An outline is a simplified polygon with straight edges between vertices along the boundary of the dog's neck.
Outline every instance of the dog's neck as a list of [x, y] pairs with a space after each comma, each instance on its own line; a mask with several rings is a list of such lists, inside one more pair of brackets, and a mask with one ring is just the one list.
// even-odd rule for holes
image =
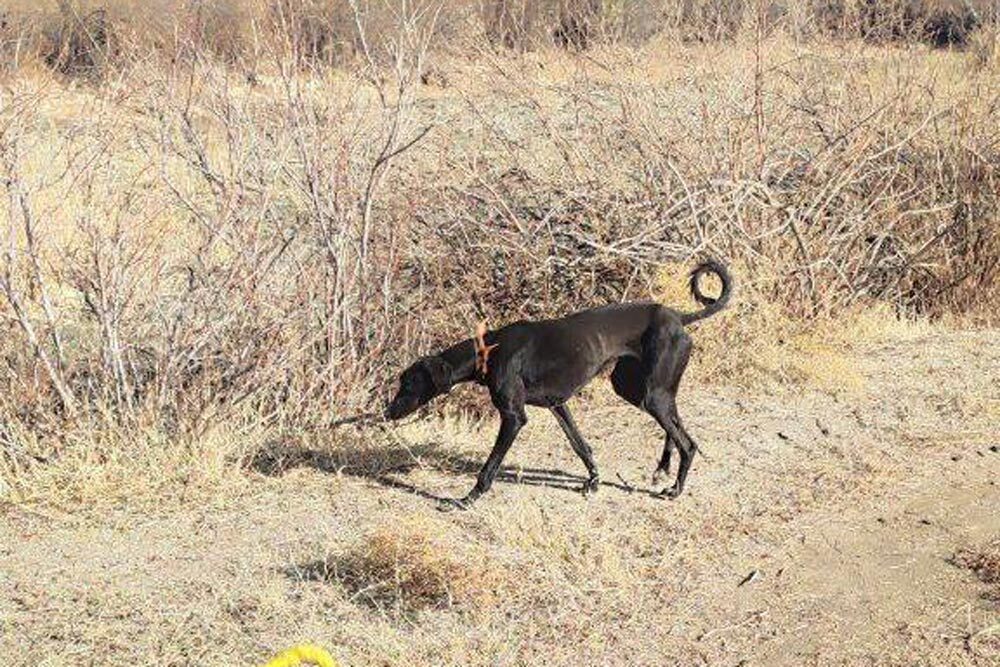
[[474, 340], [468, 339], [454, 345], [442, 351], [439, 356], [452, 368], [449, 384], [453, 385], [476, 380], [476, 350]]

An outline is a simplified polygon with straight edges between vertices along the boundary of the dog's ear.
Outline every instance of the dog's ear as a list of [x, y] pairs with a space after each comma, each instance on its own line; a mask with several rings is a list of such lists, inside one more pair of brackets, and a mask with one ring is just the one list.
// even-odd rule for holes
[[437, 392], [442, 393], [448, 392], [451, 388], [452, 367], [443, 359], [439, 356], [430, 356], [422, 359], [421, 364], [427, 371]]

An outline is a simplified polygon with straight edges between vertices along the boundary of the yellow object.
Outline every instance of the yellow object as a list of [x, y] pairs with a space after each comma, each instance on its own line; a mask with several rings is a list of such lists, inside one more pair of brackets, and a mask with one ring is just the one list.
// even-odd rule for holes
[[305, 664], [315, 665], [319, 667], [338, 667], [332, 656], [325, 650], [313, 645], [303, 644], [284, 651], [265, 664], [264, 667], [295, 667]]

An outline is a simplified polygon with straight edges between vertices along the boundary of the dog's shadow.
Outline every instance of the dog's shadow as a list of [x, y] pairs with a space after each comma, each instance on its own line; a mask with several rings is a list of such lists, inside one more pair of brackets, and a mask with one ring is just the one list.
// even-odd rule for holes
[[[376, 447], [345, 448], [327, 451], [283, 441], [268, 442], [250, 458], [247, 464], [249, 468], [267, 476], [278, 477], [293, 469], [308, 468], [367, 480], [388, 488], [404, 491], [438, 503], [451, 500], [420, 488], [401, 478], [416, 469], [426, 469], [452, 475], [477, 475], [483, 462], [449, 451], [439, 442], [423, 443], [411, 446], [391, 445]], [[511, 466], [502, 466], [494, 480], [499, 483], [542, 487], [576, 493], [580, 493], [587, 478], [581, 475], [550, 468]], [[659, 497], [655, 491], [625, 483], [602, 480], [600, 485], [629, 493], [638, 493]]]

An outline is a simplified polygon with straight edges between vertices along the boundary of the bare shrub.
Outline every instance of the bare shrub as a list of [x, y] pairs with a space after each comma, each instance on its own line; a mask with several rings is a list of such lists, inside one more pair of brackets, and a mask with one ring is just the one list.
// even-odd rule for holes
[[22, 65], [26, 50], [30, 43], [28, 26], [24, 23], [24, 16], [5, 9], [0, 11], [0, 74], [16, 71]]
[[979, 15], [966, 3], [962, 6], [947, 6], [930, 11], [924, 19], [922, 29], [928, 41], [938, 47], [945, 47], [955, 45], [963, 46], [968, 44], [972, 33], [983, 24]]
[[[790, 153], [766, 147], [765, 174], [759, 181], [726, 180], [718, 174], [756, 170], [744, 147], [754, 145], [767, 125], [745, 127], [740, 138], [730, 135], [733, 152], [743, 151], [743, 163], [737, 166], [705, 144], [683, 145], [690, 126], [653, 108], [668, 109], [678, 101], [671, 97], [631, 98], [630, 108], [648, 121], [625, 124], [597, 105], [587, 106], [588, 118], [576, 127], [542, 115], [543, 103], [521, 81], [517, 69], [504, 69], [513, 81], [504, 92], [524, 108], [522, 135], [535, 138], [530, 150], [508, 140], [510, 128], [485, 128], [497, 142], [497, 159], [484, 170], [469, 172], [473, 183], [453, 190], [446, 186], [433, 195], [451, 203], [425, 212], [428, 231], [453, 250], [462, 242], [473, 257], [462, 265], [483, 266], [475, 285], [466, 285], [465, 291], [498, 307], [498, 295], [510, 300], [510, 309], [537, 316], [570, 293], [581, 301], [606, 298], [629, 285], [640, 290], [648, 267], [686, 253], [711, 250], [706, 239], [725, 239], [715, 252], [747, 256], [757, 271], [757, 257], [797, 257], [793, 293], [781, 297], [807, 312], [847, 304], [863, 297], [887, 298], [910, 308], [927, 311], [945, 307], [938, 299], [959, 296], [944, 286], [960, 274], [982, 288], [991, 285], [994, 268], [988, 258], [989, 218], [997, 203], [989, 187], [994, 172], [975, 155], [957, 150], [935, 166], [919, 134], [936, 113], [924, 106], [933, 100], [891, 94], [876, 115], [884, 122], [880, 149], [861, 137], [875, 130], [875, 115], [846, 136], [836, 136], [808, 120], [827, 103], [817, 98], [815, 71], [801, 70], [788, 92], [801, 100], [795, 103], [810, 130], [799, 137], [800, 147]], [[917, 189], [926, 202], [957, 202], [944, 209], [920, 211], [918, 217], [937, 219], [952, 232], [940, 233], [908, 216], [890, 226], [870, 207], [872, 196], [887, 197], [905, 182], [927, 184]], [[920, 247], [904, 240], [910, 233], [929, 234], [925, 241], [952, 257], [953, 278], [931, 278], [924, 263], [906, 257]], [[478, 234], [449, 238], [459, 231], [447, 212], [467, 210], [471, 204], [477, 213]], [[544, 165], [531, 165], [530, 151], [543, 147], [550, 160]], [[841, 238], [828, 225], [835, 219], [852, 232]], [[945, 246], [979, 237], [983, 246]], [[681, 151], [705, 156], [700, 163], [683, 160]], [[450, 271], [441, 277], [444, 282], [470, 280]], [[639, 178], [630, 182], [632, 166], [642, 162]], [[510, 264], [523, 255], [524, 268], [512, 269]], [[842, 190], [830, 192], [830, 183], [844, 183]], [[954, 261], [960, 256], [971, 265], [960, 268]], [[617, 131], [600, 133], [595, 128], [612, 126]], [[929, 168], [947, 176], [932, 178]], [[982, 233], [964, 231], [969, 224]]]
[[850, 2], [846, 0], [817, 0], [812, 3], [817, 22], [829, 33], [845, 36], [860, 36], [868, 40], [878, 42], [894, 40], [927, 42], [938, 47], [965, 46], [976, 29], [983, 25], [996, 20], [995, 10], [989, 3], [964, 0], [894, 0], [888, 1], [864, 0], [860, 2]]
[[117, 47], [107, 12], [100, 8], [84, 12], [67, 1], [59, 4], [62, 15], [62, 20], [46, 32], [44, 37], [48, 44], [45, 50], [44, 60], [52, 69], [66, 74], [99, 77]]
[[299, 66], [347, 63], [355, 54], [360, 45], [357, 40], [352, 9], [350, 3], [329, 3], [310, 0], [275, 0], [270, 3], [269, 17], [276, 31], [286, 39]]
[[683, 4], [682, 15], [682, 22], [688, 37], [702, 41], [713, 41], [734, 38], [741, 29], [744, 21], [744, 14], [748, 9], [748, 3], [744, 0], [710, 0], [706, 2], [698, 2], [689, 0]]
[[487, 34], [494, 44], [517, 50], [526, 50], [549, 44], [555, 44], [564, 48], [585, 49], [593, 40], [606, 11], [604, 3], [594, 0], [586, 0], [582, 2], [567, 2], [563, 0], [549, 0], [542, 2], [533, 2], [522, 0], [492, 0], [484, 5], [484, 18]]
[[1000, 22], [995, 22], [988, 27], [984, 27], [972, 35], [970, 39], [970, 46], [973, 56], [975, 67], [982, 70], [997, 66], [1000, 61]]
[[841, 0], [811, 0], [799, 3], [758, 0], [540, 0], [445, 0], [393, 3], [365, 0], [326, 2], [319, 0], [186, 0], [180, 3], [167, 0], [65, 0], [42, 6], [28, 0], [13, 0], [0, 22], [0, 49], [15, 53], [18, 64], [37, 58], [61, 74], [94, 80], [133, 63], [158, 58], [171, 62], [198, 54], [242, 67], [255, 77], [260, 57], [280, 40], [300, 67], [351, 67], [364, 50], [385, 64], [400, 14], [435, 12], [437, 50], [444, 52], [488, 44], [521, 52], [557, 46], [577, 51], [615, 43], [641, 44], [658, 35], [700, 42], [737, 39], [741, 35], [752, 37], [761, 22], [767, 33], [780, 29], [804, 41], [820, 33], [847, 38], [862, 37], [870, 41], [924, 41], [941, 46], [968, 46], [978, 26], [996, 24], [996, 6], [988, 0], [895, 0], [888, 2]]
[[[27, 394], [28, 415], [52, 414], [54, 407], [72, 418], [81, 399], [98, 414], [153, 421], [175, 432], [197, 433], [248, 403], [275, 420], [329, 419], [311, 406], [333, 403], [360, 407], [382, 373], [372, 366], [400, 332], [390, 324], [394, 263], [393, 230], [375, 219], [375, 207], [397, 158], [418, 143], [430, 128], [414, 124], [412, 95], [419, 80], [434, 15], [400, 16], [389, 83], [380, 78], [374, 56], [350, 84], [363, 96], [329, 100], [311, 95], [291, 56], [278, 45], [271, 55], [279, 64], [276, 98], [255, 95], [241, 82], [239, 91], [231, 85], [229, 71], [199, 60], [167, 71], [137, 70], [136, 76], [146, 76], [143, 112], [112, 118], [104, 101], [91, 111], [97, 140], [86, 131], [70, 134], [60, 189], [72, 183], [73, 227], [58, 235], [37, 233], [37, 210], [53, 192], [23, 178], [21, 144], [31, 144], [36, 155], [49, 147], [28, 131], [27, 107], [16, 101], [3, 128], [4, 181], [9, 195], [3, 289], [30, 356], [19, 353], [15, 377], [40, 379], [32, 367], [42, 370], [47, 388]], [[129, 155], [145, 161], [138, 170], [120, 155], [125, 140]], [[74, 332], [71, 353], [61, 341], [66, 325]], [[71, 324], [62, 319], [72, 307], [81, 313]], [[50, 298], [49, 280], [60, 294]], [[59, 270], [46, 270], [58, 256]]]

